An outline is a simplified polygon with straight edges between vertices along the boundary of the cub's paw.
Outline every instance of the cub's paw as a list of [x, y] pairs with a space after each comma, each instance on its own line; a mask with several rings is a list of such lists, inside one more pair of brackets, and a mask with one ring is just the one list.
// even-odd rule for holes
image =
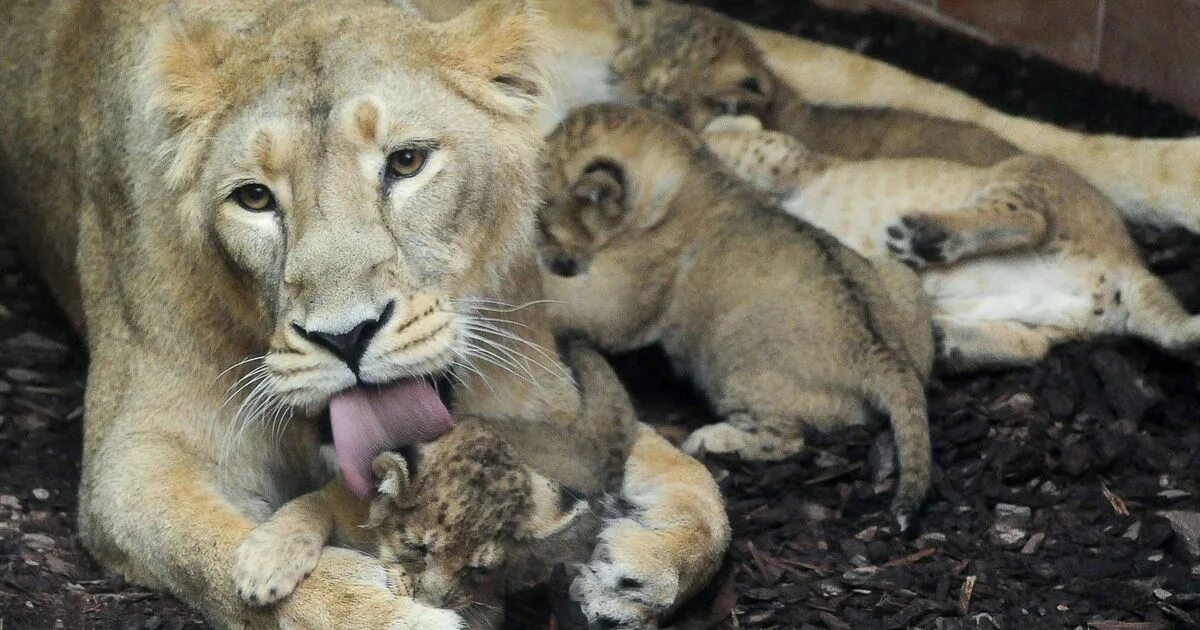
[[952, 240], [949, 233], [932, 218], [921, 214], [909, 214], [901, 218], [900, 222], [889, 225], [886, 229], [886, 247], [895, 258], [916, 269], [922, 269], [934, 264], [944, 263], [953, 261]]
[[291, 594], [304, 578], [312, 572], [316, 566], [324, 546], [324, 539], [308, 534], [289, 534], [275, 530], [268, 526], [260, 526], [253, 531], [237, 549], [233, 574], [238, 595], [250, 605], [263, 606], [275, 603]]
[[721, 422], [696, 429], [683, 443], [681, 449], [690, 455], [697, 456], [704, 453], [721, 454], [725, 455], [732, 454], [751, 461], [772, 461], [784, 459], [802, 450], [804, 441], [786, 440], [776, 436], [742, 429], [728, 422]]
[[578, 602], [592, 626], [598, 628], [656, 628], [656, 619], [666, 614], [675, 606], [680, 595], [679, 573], [672, 562], [680, 559], [663, 558], [663, 554], [654, 552], [663, 548], [662, 533], [647, 527], [630, 518], [622, 518], [610, 522], [601, 534], [599, 543], [591, 561], [580, 569], [580, 574], [571, 585], [571, 597]]

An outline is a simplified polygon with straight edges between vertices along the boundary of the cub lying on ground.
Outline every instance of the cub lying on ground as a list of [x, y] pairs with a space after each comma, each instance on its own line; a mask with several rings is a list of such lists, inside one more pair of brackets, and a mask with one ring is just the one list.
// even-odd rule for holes
[[1132, 334], [1174, 351], [1200, 343], [1200, 319], [1187, 313], [1162, 281], [1147, 271], [1112, 202], [1068, 168], [1049, 158], [1020, 156], [985, 169], [934, 159], [888, 159], [845, 161], [811, 151], [795, 138], [765, 129], [753, 117], [715, 119], [703, 136], [709, 148], [740, 175], [781, 196], [785, 211], [825, 229], [865, 256], [888, 253], [922, 270], [923, 284], [933, 303], [935, 328], [940, 337], [939, 359], [950, 369], [1027, 364], [1042, 359], [1054, 343], [1104, 334]]
[[[620, 489], [623, 466], [641, 429], [629, 398], [604, 359], [578, 342], [572, 342], [567, 356], [584, 396], [582, 418], [570, 435], [557, 427], [525, 421], [514, 426], [472, 418], [461, 422], [434, 443], [380, 455], [372, 464], [379, 490], [367, 513], [339, 478], [321, 490], [292, 501], [255, 529], [238, 550], [234, 574], [239, 595], [254, 605], [268, 605], [289, 595], [314, 566], [328, 539], [374, 554], [392, 567], [391, 577], [396, 588], [431, 606], [451, 609], [483, 626], [501, 607], [503, 594], [543, 582], [557, 563], [582, 564], [596, 544], [601, 522], [597, 515], [601, 496]], [[578, 589], [588, 585], [590, 569], [584, 568]], [[575, 484], [569, 487], [559, 483], [564, 478]]]
[[772, 71], [749, 35], [734, 21], [712, 10], [660, 0], [617, 0], [619, 43], [611, 68], [619, 87], [645, 106], [671, 116], [699, 132], [715, 116], [737, 114], [755, 115], [769, 128], [792, 134], [825, 152], [848, 158], [926, 156], [987, 165], [1021, 152], [994, 132], [973, 124], [900, 109], [811, 104]]
[[660, 341], [674, 364], [698, 383], [723, 422], [700, 429], [688, 438], [684, 450], [734, 453], [753, 459], [782, 458], [802, 448], [804, 426], [827, 429], [864, 421], [871, 409], [889, 415], [898, 445], [901, 473], [895, 511], [903, 526], [921, 502], [929, 483], [930, 449], [923, 384], [932, 363], [930, 320], [913, 273], [886, 259], [875, 266], [820, 229], [777, 211], [767, 196], [727, 172], [692, 133], [656, 113], [617, 105], [595, 105], [574, 110], [549, 138], [545, 158], [549, 199], [541, 214], [543, 264], [551, 271], [544, 279], [556, 328], [580, 331], [610, 350], [625, 350]]
[[[791, 87], [780, 75], [796, 76], [810, 70], [770, 65], [750, 34], [734, 21], [711, 10], [660, 0], [617, 0], [618, 48], [612, 63], [613, 80], [629, 99], [671, 116], [700, 132], [715, 115], [753, 115], [761, 120], [766, 128], [790, 134], [816, 151], [848, 159], [928, 157], [987, 167], [1021, 154], [1021, 150], [991, 130], [975, 124], [897, 108], [818, 104]], [[1151, 153], [1151, 140], [1140, 144], [1113, 137], [1093, 137], [1060, 141], [1079, 148], [1070, 152], [1048, 140], [1025, 140], [1086, 170], [1094, 185], [1123, 200], [1117, 209], [1128, 221], [1156, 225], [1178, 225], [1200, 234], [1195, 200], [1177, 194], [1191, 185], [1195, 168], [1194, 148], [1177, 141], [1172, 152]], [[1140, 185], [1140, 190], [1130, 190], [1131, 180]], [[1044, 136], [1061, 135], [1048, 128]], [[871, 77], [854, 77], [868, 83]]]

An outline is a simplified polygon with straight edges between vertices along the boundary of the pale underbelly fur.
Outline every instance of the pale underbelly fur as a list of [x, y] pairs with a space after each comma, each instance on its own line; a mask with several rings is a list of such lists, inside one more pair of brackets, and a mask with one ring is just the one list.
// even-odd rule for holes
[[[932, 301], [935, 316], [960, 322], [1017, 321], [1032, 325], [1057, 326], [1079, 330], [1100, 330], [1106, 328], [1104, 319], [1118, 314], [1100, 307], [1111, 298], [1107, 294], [1121, 283], [1098, 262], [1060, 253], [1026, 253], [982, 258], [922, 271], [923, 284]], [[786, 197], [782, 205], [786, 212], [822, 228], [867, 257], [886, 255], [886, 229], [910, 212], [942, 212], [967, 206], [985, 184], [982, 171], [968, 167], [959, 169], [940, 161], [932, 172], [917, 159], [888, 165], [884, 160], [836, 167], [819, 177], [799, 193]]]

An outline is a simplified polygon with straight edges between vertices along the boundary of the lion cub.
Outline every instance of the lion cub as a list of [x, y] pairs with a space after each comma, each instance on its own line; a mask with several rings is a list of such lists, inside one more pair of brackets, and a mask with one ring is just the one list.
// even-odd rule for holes
[[[895, 511], [904, 526], [929, 487], [930, 447], [923, 384], [933, 362], [930, 322], [913, 274], [892, 261], [875, 266], [820, 229], [777, 211], [767, 196], [727, 172], [692, 132], [653, 112], [616, 105], [593, 105], [574, 110], [548, 139], [546, 158], [548, 201], [541, 214], [543, 277], [556, 327], [582, 332], [609, 350], [625, 350], [660, 341], [673, 363], [699, 385], [724, 421], [698, 430], [687, 439], [684, 450], [733, 453], [752, 459], [779, 459], [803, 448], [803, 428], [829, 429], [864, 421], [872, 410], [889, 415], [898, 446], [901, 474]], [[895, 300], [881, 274], [894, 278]]]
[[[323, 547], [330, 541], [374, 554], [390, 564], [393, 588], [430, 606], [454, 609], [486, 626], [501, 609], [502, 595], [546, 580], [556, 564], [585, 562], [596, 545], [601, 522], [598, 515], [604, 495], [620, 487], [624, 464], [640, 429], [632, 405], [615, 374], [599, 354], [577, 341], [567, 343], [568, 361], [584, 397], [579, 426], [467, 419], [432, 443], [398, 452], [384, 452], [372, 463], [379, 490], [369, 506], [351, 495], [339, 478], [318, 491], [293, 500], [256, 528], [238, 551], [234, 573], [239, 595], [254, 605], [267, 605], [289, 595], [312, 569]], [[559, 482], [562, 477], [577, 480], [579, 488], [569, 488]]]
[[768, 128], [789, 133], [821, 151], [847, 158], [888, 157], [933, 157], [986, 166], [1021, 152], [989, 129], [969, 123], [894, 108], [827, 105], [808, 102], [771, 69], [754, 41], [735, 21], [712, 10], [663, 0], [615, 0], [619, 43], [611, 65], [614, 87], [629, 99], [667, 115], [699, 132], [718, 115], [747, 114], [760, 118]]
[[1200, 344], [1200, 319], [1187, 313], [1162, 281], [1147, 271], [1113, 203], [1067, 167], [1047, 158], [1022, 156], [985, 168], [932, 159], [888, 159], [845, 161], [814, 152], [789, 135], [765, 130], [752, 116], [716, 119], [703, 135], [709, 149], [745, 178], [781, 196], [786, 212], [822, 227], [865, 256], [888, 253], [922, 271], [923, 286], [933, 301], [935, 327], [942, 341], [939, 358], [950, 370], [1024, 364], [1042, 359], [1054, 343], [1104, 334], [1131, 334], [1173, 350]]

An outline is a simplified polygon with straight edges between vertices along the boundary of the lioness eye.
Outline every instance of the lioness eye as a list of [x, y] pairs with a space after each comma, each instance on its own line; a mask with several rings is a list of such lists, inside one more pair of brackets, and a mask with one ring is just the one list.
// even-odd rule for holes
[[397, 178], [410, 178], [421, 172], [428, 158], [428, 150], [421, 148], [408, 148], [395, 151], [389, 155], [387, 161], [387, 169], [390, 176]]
[[260, 184], [249, 184], [240, 187], [233, 191], [232, 196], [233, 200], [246, 210], [260, 212], [273, 210], [276, 206], [276, 201], [269, 188]]

